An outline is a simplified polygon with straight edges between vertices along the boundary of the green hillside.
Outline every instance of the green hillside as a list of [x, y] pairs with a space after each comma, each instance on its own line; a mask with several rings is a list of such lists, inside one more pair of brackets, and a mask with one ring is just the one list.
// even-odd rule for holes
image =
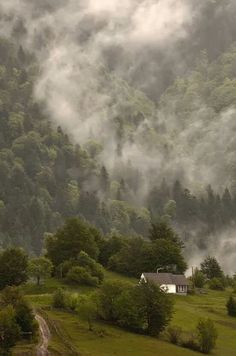
[[[236, 0], [43, 0], [0, 0], [0, 354], [17, 356], [40, 354], [89, 356], [180, 356], [207, 353], [217, 356], [234, 356], [236, 352], [236, 238]], [[189, 281], [188, 295], [184, 296], [168, 294], [170, 282], [176, 281], [176, 291], [186, 292]], [[162, 273], [169, 281], [163, 281], [153, 273]], [[139, 281], [141, 273], [150, 273], [146, 279]], [[191, 277], [184, 278], [191, 271]]]
[[[146, 336], [134, 334], [116, 327], [100, 322], [95, 322], [95, 327], [93, 332], [89, 332], [86, 324], [78, 315], [68, 312], [51, 309], [51, 294], [57, 287], [62, 286], [58, 281], [51, 279], [38, 289], [33, 285], [24, 287], [29, 299], [33, 304], [35, 308], [38, 308], [50, 326], [52, 337], [49, 347], [50, 352], [55, 355], [73, 354], [71, 350], [79, 352], [83, 355], [99, 356], [118, 355], [130, 355], [150, 356], [155, 353], [165, 356], [172, 354], [177, 355], [188, 355], [201, 354], [168, 343], [164, 334], [158, 339], [153, 338]], [[180, 326], [185, 332], [189, 332], [195, 328], [200, 317], [209, 317], [214, 321], [219, 334], [216, 348], [212, 354], [218, 356], [234, 356], [236, 345], [235, 334], [236, 322], [234, 318], [227, 316], [225, 305], [227, 299], [231, 292], [230, 290], [221, 292], [206, 290], [206, 294], [191, 296], [178, 296], [174, 297], [175, 302], [174, 315], [171, 324], [176, 326]], [[78, 288], [72, 288], [71, 292], [90, 293], [94, 290], [78, 286]], [[110, 272], [106, 274], [106, 280], [111, 279], [118, 279], [122, 281], [124, 277]], [[13, 354], [20, 355], [21, 349], [31, 349], [30, 344], [29, 347], [23, 346], [17, 346]], [[133, 283], [137, 283], [135, 280], [127, 279]]]

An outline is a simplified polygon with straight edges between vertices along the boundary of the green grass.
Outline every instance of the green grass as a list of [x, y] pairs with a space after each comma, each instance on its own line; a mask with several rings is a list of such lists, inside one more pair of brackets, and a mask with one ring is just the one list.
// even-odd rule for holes
[[[43, 308], [44, 315], [50, 326], [52, 334], [52, 338], [50, 344], [50, 350], [52, 355], [71, 355], [76, 352], [80, 352], [82, 356], [110, 356], [114, 355], [131, 356], [149, 356], [153, 355], [168, 356], [172, 355], [177, 356], [197, 355], [198, 353], [172, 345], [162, 339], [157, 339], [146, 336], [134, 334], [104, 323], [95, 323], [95, 328], [93, 332], [88, 331], [87, 324], [80, 320], [78, 316], [68, 312], [59, 311], [51, 309], [51, 300], [53, 291], [59, 287], [65, 288], [73, 292], [84, 293], [91, 293], [95, 288], [85, 287], [71, 287], [55, 279], [50, 279], [45, 281], [44, 285], [38, 287], [32, 284], [24, 285], [24, 290], [33, 306], [37, 308]], [[227, 315], [225, 305], [227, 299], [231, 292], [230, 290], [222, 292], [210, 291], [206, 294], [190, 296], [174, 296], [175, 304], [175, 311], [171, 325], [177, 325], [182, 327], [183, 331], [188, 332], [195, 329], [199, 319], [205, 317], [213, 319], [217, 328], [219, 336], [216, 348], [212, 354], [216, 356], [236, 356], [236, 318], [232, 318]], [[110, 272], [105, 272], [105, 280], [113, 279], [137, 283], [137, 279], [132, 279]], [[20, 355], [20, 348], [26, 347], [24, 344], [17, 347], [19, 352], [14, 355]]]
[[[195, 355], [197, 354], [189, 350], [176, 347], [166, 342], [153, 338], [147, 336], [139, 335], [125, 331], [119, 328], [101, 323], [95, 323], [94, 332], [88, 331], [88, 326], [75, 315], [60, 311], [46, 311], [49, 319], [56, 323], [57, 327], [68, 341], [75, 349], [78, 352], [85, 356], [110, 356], [114, 355], [131, 356], [135, 355], [140, 356], [154, 356], [152, 355], [168, 356], [172, 355], [179, 356]], [[56, 337], [50, 345], [50, 352], [55, 353], [62, 352], [63, 346], [58, 337], [54, 334]], [[70, 354], [68, 350], [66, 354]]]
[[[63, 281], [56, 278], [51, 278], [44, 280], [39, 286], [33, 282], [29, 282], [23, 285], [22, 288], [24, 293], [28, 295], [47, 294], [51, 294], [58, 288], [63, 288], [69, 291], [83, 293], [87, 293], [94, 290], [94, 288], [93, 287], [85, 286], [75, 286], [67, 284]], [[104, 275], [105, 280], [117, 280], [132, 283], [137, 283], [137, 279], [124, 276], [121, 275], [114, 272], [108, 271], [105, 270]]]
[[185, 330], [194, 329], [199, 319], [209, 317], [215, 322], [219, 335], [217, 343], [217, 349], [212, 354], [222, 356], [236, 356], [236, 318], [229, 317], [225, 307], [226, 301], [231, 292], [232, 291], [218, 292], [209, 290], [207, 295], [199, 295], [183, 297], [177, 296], [175, 298], [176, 302], [175, 307], [175, 312], [172, 324], [179, 325]]
[[105, 271], [105, 280], [117, 280], [125, 282], [134, 283], [132, 284], [137, 284], [138, 280], [135, 278], [133, 278], [121, 275], [117, 273], [109, 271]]
[[18, 344], [14, 349], [12, 352], [12, 355], [15, 356], [19, 356], [24, 355], [26, 356], [35, 355], [36, 344], [32, 342], [32, 343], [28, 341], [23, 341], [19, 343]]

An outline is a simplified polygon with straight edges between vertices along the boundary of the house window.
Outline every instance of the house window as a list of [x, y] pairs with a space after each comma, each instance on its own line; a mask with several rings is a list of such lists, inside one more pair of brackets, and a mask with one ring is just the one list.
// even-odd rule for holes
[[177, 291], [181, 293], [186, 292], [186, 286], [184, 286], [180, 285], [179, 287], [178, 285]]

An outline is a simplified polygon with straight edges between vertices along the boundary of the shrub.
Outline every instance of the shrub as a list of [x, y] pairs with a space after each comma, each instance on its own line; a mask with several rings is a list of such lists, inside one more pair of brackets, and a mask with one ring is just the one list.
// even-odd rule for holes
[[74, 266], [75, 266], [75, 262], [72, 260], [67, 260], [65, 261], [58, 266], [57, 265], [56, 271], [56, 275], [60, 278], [65, 278], [70, 269]]
[[81, 296], [78, 300], [78, 304], [76, 309], [80, 317], [86, 321], [87, 321], [89, 330], [92, 331], [93, 329], [93, 321], [96, 319], [97, 315], [97, 307], [92, 297], [90, 296]]
[[197, 288], [203, 288], [206, 281], [206, 277], [205, 276], [201, 271], [196, 268], [193, 274], [192, 278], [193, 286]]
[[66, 296], [66, 308], [72, 311], [75, 311], [78, 304], [78, 295], [77, 293], [69, 294], [69, 292]]
[[20, 336], [20, 330], [19, 326], [16, 321], [15, 316], [15, 312], [12, 306], [10, 305], [0, 311], [0, 336], [1, 334], [0, 341], [0, 349], [3, 353], [0, 352], [3, 355], [10, 355], [9, 351], [11, 347], [13, 347]]
[[231, 276], [227, 275], [224, 277], [224, 283], [226, 287], [230, 287], [234, 288], [235, 284], [235, 280], [234, 277], [229, 277]]
[[97, 277], [100, 283], [103, 281], [104, 277], [103, 267], [93, 259], [87, 254], [83, 251], [81, 251], [78, 257], [77, 262], [80, 267], [83, 267], [90, 272], [90, 273], [93, 277]]
[[14, 307], [20, 302], [24, 299], [22, 291], [19, 287], [13, 286], [8, 286], [2, 291], [1, 296], [1, 304], [5, 306], [10, 305], [10, 304]]
[[137, 296], [137, 289], [133, 288], [129, 288], [131, 289], [126, 289], [121, 292], [121, 293], [116, 299], [114, 303], [116, 312], [117, 321], [118, 325], [129, 329], [135, 331], [142, 331], [145, 320], [143, 313], [142, 308], [138, 307], [136, 302]]
[[66, 306], [66, 295], [65, 291], [60, 288], [56, 290], [53, 294], [53, 299], [52, 303], [55, 308], [65, 308]]
[[228, 315], [235, 317], [236, 317], [236, 303], [235, 299], [231, 296], [230, 296], [226, 304], [227, 309], [228, 313]]
[[27, 281], [28, 277], [27, 273], [28, 263], [28, 257], [22, 249], [18, 248], [8, 248], [0, 253], [0, 289], [4, 289], [7, 286], [17, 286]]
[[66, 276], [67, 283], [78, 284], [93, 286], [97, 286], [99, 284], [99, 280], [98, 278], [91, 275], [86, 269], [82, 267], [76, 266], [77, 267], [72, 267], [69, 271]]
[[197, 335], [195, 333], [191, 333], [186, 336], [185, 336], [181, 342], [181, 346], [195, 351], [199, 351], [199, 347]]
[[31, 332], [33, 335], [37, 329], [37, 323], [36, 323], [32, 309], [30, 307], [27, 302], [23, 301], [20, 304], [19, 302], [15, 308], [15, 310], [16, 316], [15, 314], [16, 321], [19, 326], [21, 330], [21, 332], [26, 333]]
[[99, 316], [104, 320], [114, 322], [112, 321], [117, 321], [117, 315], [116, 302], [117, 300], [120, 296], [123, 291], [132, 288], [131, 284], [127, 282], [112, 280], [108, 280], [103, 283], [97, 294], [98, 308], [99, 312]]
[[17, 323], [20, 328], [21, 332], [26, 333], [30, 332], [34, 334], [37, 328], [37, 323], [35, 320], [34, 315], [32, 309], [27, 302], [24, 297], [22, 291], [19, 287], [14, 286], [10, 287], [10, 286], [5, 288], [2, 292], [1, 297], [1, 302], [2, 306], [9, 306], [9, 305], [13, 307], [15, 315], [15, 319]]
[[217, 331], [213, 322], [211, 319], [201, 319], [198, 324], [197, 327], [197, 335], [199, 346], [200, 351], [205, 354], [209, 354], [214, 347], [215, 347], [217, 338]]
[[170, 342], [173, 344], [177, 345], [181, 343], [181, 339], [182, 331], [181, 327], [175, 326], [170, 326], [169, 328], [168, 326], [167, 333], [168, 337]]
[[105, 320], [139, 332], [143, 332], [152, 336], [156, 336], [165, 329], [171, 319], [173, 308], [173, 303], [172, 298], [165, 293], [157, 286], [151, 283], [142, 283], [139, 285], [134, 286], [130, 284], [118, 281], [109, 281], [104, 283], [97, 293], [97, 300], [99, 316]]
[[225, 288], [222, 280], [217, 278], [212, 278], [209, 282], [209, 288], [213, 290], [216, 290], [223, 291]]

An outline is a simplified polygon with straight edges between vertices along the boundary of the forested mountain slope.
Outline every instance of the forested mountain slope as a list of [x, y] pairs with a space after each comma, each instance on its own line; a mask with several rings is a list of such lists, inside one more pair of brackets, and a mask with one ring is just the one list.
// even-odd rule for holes
[[[236, 98], [235, 72], [236, 54], [234, 46], [216, 61], [209, 63], [205, 51], [200, 55], [198, 63], [194, 71], [184, 78], [177, 78], [173, 85], [165, 92], [157, 106], [143, 94], [101, 68], [99, 74], [110, 81], [110, 90], [116, 104], [116, 116], [111, 115], [109, 130], [115, 135], [116, 164], [114, 168], [103, 154], [103, 140], [91, 133], [91, 139], [82, 146], [73, 143], [60, 127], [53, 126], [43, 110], [43, 106], [35, 101], [33, 93], [34, 83], [37, 78], [39, 69], [36, 58], [21, 47], [17, 46], [3, 38], [0, 43], [1, 79], [0, 105], [1, 133], [0, 137], [1, 221], [1, 245], [16, 244], [39, 253], [44, 233], [55, 230], [66, 217], [80, 214], [107, 233], [114, 229], [125, 234], [138, 234], [147, 235], [151, 219], [156, 219], [162, 216], [171, 221], [183, 234], [185, 241], [193, 239], [200, 248], [208, 248], [205, 236], [228, 228], [235, 220], [236, 203], [235, 192], [235, 157], [236, 143], [233, 133], [235, 129], [235, 115], [234, 106]], [[131, 151], [134, 146], [137, 151], [134, 156], [124, 161], [123, 157], [127, 150]], [[136, 159], [140, 154], [141, 160], [137, 163]], [[184, 187], [189, 186], [194, 194]], [[208, 186], [213, 182], [213, 187]]]
[[[50, 231], [56, 227], [62, 222], [62, 217], [76, 212], [79, 194], [78, 181], [85, 179], [86, 175], [96, 169], [95, 165], [86, 152], [70, 143], [68, 137], [59, 129], [52, 129], [49, 120], [43, 116], [38, 105], [32, 100], [33, 86], [33, 81], [37, 72], [34, 58], [23, 51], [22, 47], [17, 48], [2, 38], [0, 44], [0, 117], [1, 122], [0, 149], [0, 176], [1, 182], [0, 186], [1, 206], [1, 242], [3, 246], [12, 243], [40, 252], [44, 231]], [[74, 169], [74, 175], [78, 176], [77, 180], [68, 174], [70, 169]]]
[[[5, 39], [1, 39], [0, 46], [0, 118], [1, 122], [0, 149], [0, 175], [1, 183], [0, 187], [1, 209], [1, 242], [3, 246], [10, 244], [21, 245], [38, 253], [42, 246], [43, 234], [47, 231], [52, 231], [61, 224], [65, 217], [81, 214], [107, 231], [111, 229], [114, 220], [114, 226], [119, 227], [124, 221], [125, 210], [129, 211], [132, 221], [138, 215], [148, 222], [148, 212], [130, 207], [123, 202], [111, 203], [109, 210], [110, 218], [106, 218], [107, 209], [105, 204], [89, 186], [89, 182], [96, 181], [101, 185], [101, 195], [106, 191], [108, 182], [108, 175], [104, 167], [98, 164], [95, 159], [96, 152], [101, 148], [91, 141], [87, 146], [87, 151], [78, 145], [73, 145], [66, 134], [62, 132], [61, 128], [52, 127], [49, 119], [42, 114], [42, 110], [33, 98], [33, 82], [37, 76], [38, 69], [35, 58], [25, 52], [22, 47], [18, 48]], [[125, 230], [128, 231], [131, 223], [127, 212]]]

